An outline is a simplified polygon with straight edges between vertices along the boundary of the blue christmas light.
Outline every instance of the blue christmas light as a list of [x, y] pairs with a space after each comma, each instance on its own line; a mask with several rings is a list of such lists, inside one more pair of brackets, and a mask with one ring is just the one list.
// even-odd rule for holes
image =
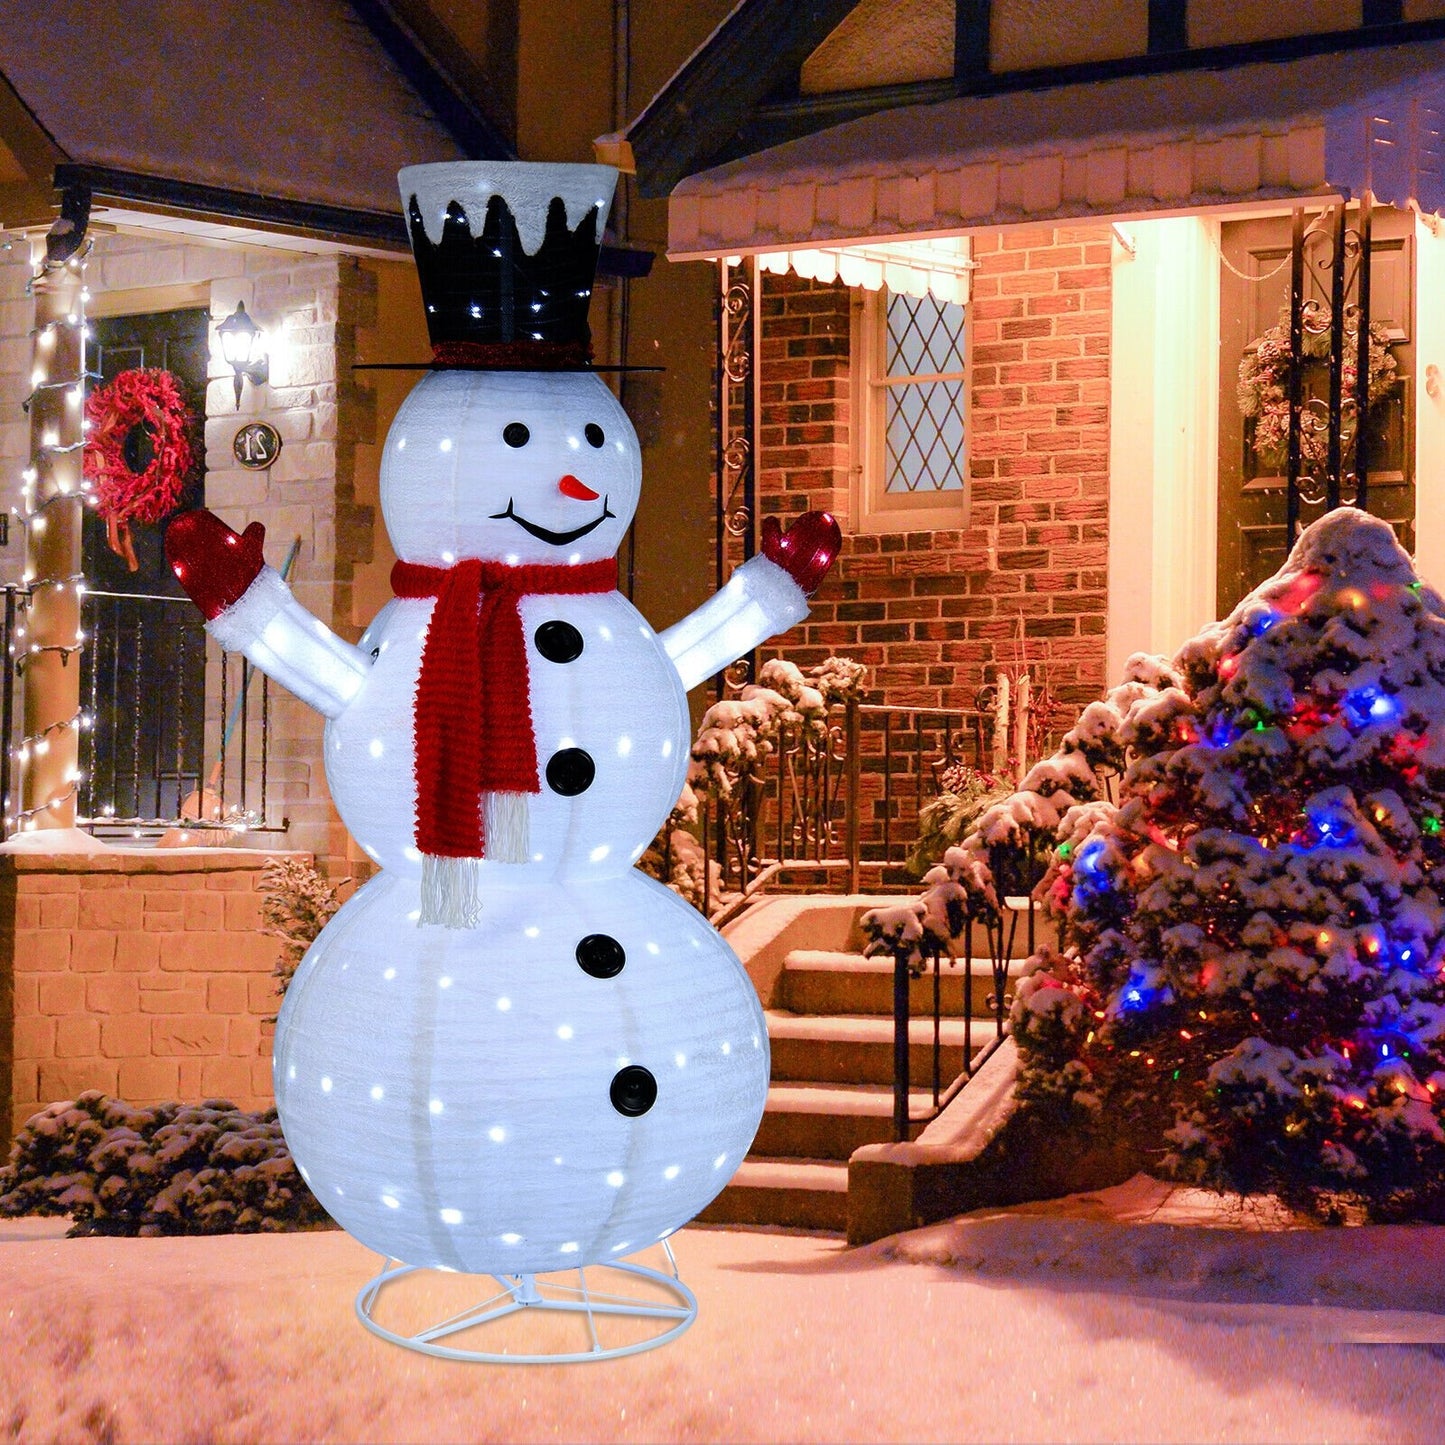
[[1351, 725], [1362, 727], [1370, 723], [1393, 720], [1399, 716], [1399, 705], [1395, 698], [1371, 685], [1357, 689], [1344, 697], [1341, 704], [1342, 709]]

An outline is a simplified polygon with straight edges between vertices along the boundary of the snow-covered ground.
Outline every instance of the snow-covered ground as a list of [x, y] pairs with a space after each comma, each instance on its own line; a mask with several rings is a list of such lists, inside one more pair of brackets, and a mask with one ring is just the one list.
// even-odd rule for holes
[[[1289, 1230], [1267, 1210], [1244, 1210], [1141, 1179], [1100, 1194], [972, 1216], [853, 1251], [830, 1237], [694, 1228], [675, 1237], [679, 1265], [701, 1301], [698, 1321], [678, 1341], [645, 1355], [599, 1364], [515, 1368], [438, 1361], [396, 1348], [366, 1333], [352, 1315], [353, 1294], [375, 1269], [375, 1258], [341, 1232], [201, 1239], [63, 1240], [54, 1221], [0, 1221], [0, 1440], [67, 1441], [791, 1441], [1439, 1441], [1445, 1429], [1445, 1229]], [[466, 1282], [455, 1276], [427, 1287], [445, 1292]], [[526, 1318], [523, 1331], [556, 1325]]]

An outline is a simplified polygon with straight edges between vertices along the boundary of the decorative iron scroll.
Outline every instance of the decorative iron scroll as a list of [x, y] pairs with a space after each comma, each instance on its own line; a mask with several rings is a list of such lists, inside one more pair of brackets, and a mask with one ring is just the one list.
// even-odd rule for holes
[[[1308, 221], [1302, 207], [1293, 211], [1288, 368], [1289, 424], [1286, 459], [1287, 547], [1292, 547], [1304, 523], [1343, 504], [1367, 507], [1366, 427], [1371, 407], [1370, 246], [1372, 201], [1365, 192], [1352, 226], [1343, 202]], [[1323, 367], [1327, 377], [1322, 396], [1316, 376]]]
[[[716, 380], [717, 474], [715, 538], [716, 586], [724, 586], [732, 566], [751, 557], [757, 549], [756, 454], [757, 391], [756, 336], [759, 277], [755, 261], [749, 259], [734, 267], [725, 259], [719, 262], [718, 322], [718, 356]], [[755, 660], [750, 655], [718, 678], [715, 688], [719, 697], [744, 685], [755, 673]]]

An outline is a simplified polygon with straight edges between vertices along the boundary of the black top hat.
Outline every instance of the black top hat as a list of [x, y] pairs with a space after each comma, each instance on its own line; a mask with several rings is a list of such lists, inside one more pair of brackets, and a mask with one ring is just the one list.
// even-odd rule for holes
[[402, 199], [420, 279], [435, 365], [448, 368], [553, 370], [590, 369], [591, 343], [588, 315], [603, 228], [618, 173], [611, 167], [486, 161], [408, 167], [399, 176]]

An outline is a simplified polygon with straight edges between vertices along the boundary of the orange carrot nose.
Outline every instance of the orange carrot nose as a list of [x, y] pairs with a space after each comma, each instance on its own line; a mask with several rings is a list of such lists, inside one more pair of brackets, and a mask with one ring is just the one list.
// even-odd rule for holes
[[573, 499], [588, 501], [597, 499], [599, 494], [573, 475], [567, 474], [562, 477], [559, 483], [559, 489], [563, 495]]

